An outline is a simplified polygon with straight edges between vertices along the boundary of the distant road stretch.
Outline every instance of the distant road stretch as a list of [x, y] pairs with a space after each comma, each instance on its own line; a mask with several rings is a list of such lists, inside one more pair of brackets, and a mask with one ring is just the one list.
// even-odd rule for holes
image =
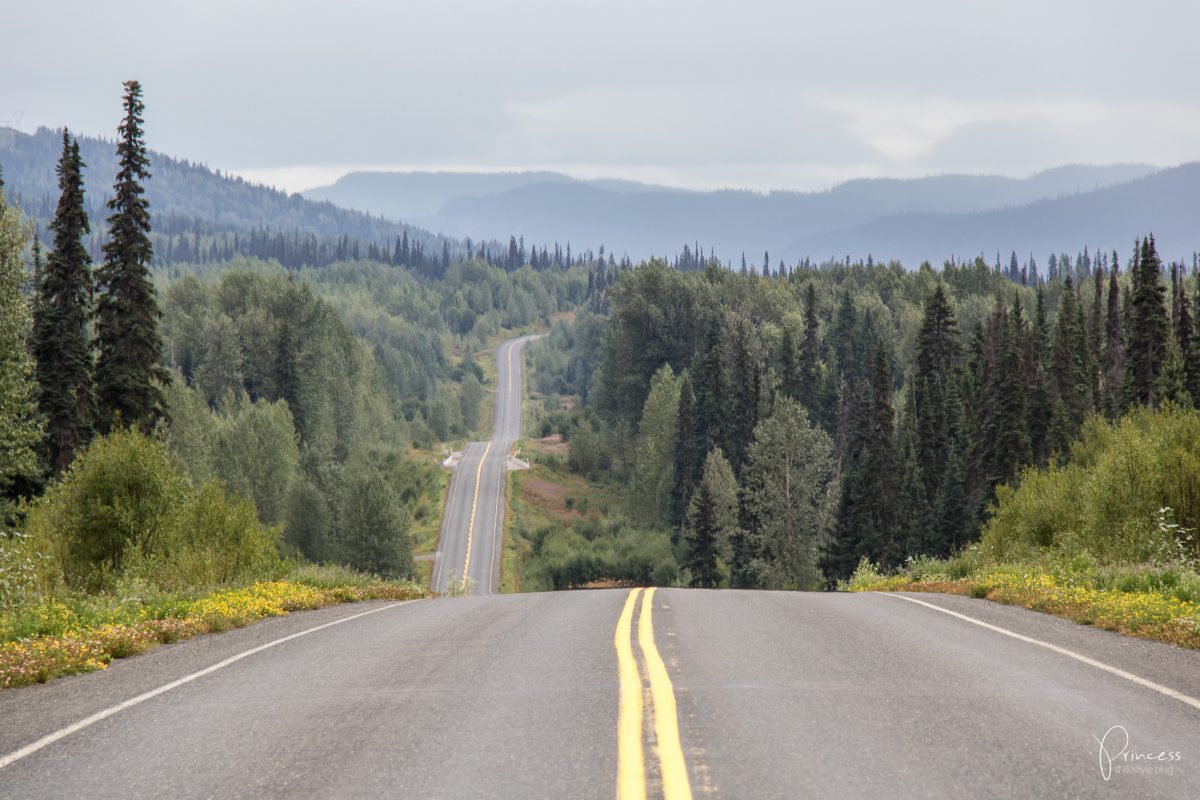
[[497, 374], [495, 412], [491, 440], [468, 443], [451, 479], [438, 548], [433, 565], [431, 588], [440, 594], [448, 591], [452, 583], [461, 582], [466, 576], [471, 594], [491, 594], [498, 591], [504, 534], [504, 480], [506, 465], [514, 444], [520, 436], [522, 417], [522, 350], [526, 343], [539, 337], [533, 334], [506, 341], [497, 348], [496, 357]]

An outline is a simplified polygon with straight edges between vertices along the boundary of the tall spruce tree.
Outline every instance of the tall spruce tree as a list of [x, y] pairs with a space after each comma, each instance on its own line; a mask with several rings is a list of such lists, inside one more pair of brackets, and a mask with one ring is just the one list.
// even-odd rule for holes
[[821, 360], [821, 343], [819, 333], [819, 322], [814, 283], [809, 282], [805, 290], [803, 311], [804, 319], [804, 334], [800, 346], [800, 354], [798, 398], [808, 412], [810, 419], [829, 431], [831, 427], [828, 399], [823, 392]]
[[902, 544], [897, 511], [897, 475], [891, 399], [891, 381], [886, 352], [880, 340], [874, 348], [867, 423], [856, 454], [843, 482], [834, 537], [823, 561], [823, 566], [827, 574], [837, 579], [846, 579], [862, 557], [890, 569], [898, 565], [902, 556]]
[[1187, 377], [1187, 387], [1195, 405], [1200, 408], [1200, 274], [1194, 274], [1194, 301], [1189, 315], [1193, 328], [1193, 333], [1185, 357], [1185, 370]]
[[113, 197], [108, 201], [110, 240], [104, 245], [105, 263], [96, 271], [97, 294], [95, 340], [96, 352], [95, 383], [101, 427], [107, 431], [119, 416], [123, 424], [136, 424], [147, 430], [164, 412], [162, 388], [170, 379], [170, 373], [161, 365], [162, 343], [157, 324], [161, 315], [148, 268], [152, 257], [149, 211], [142, 184], [150, 175], [142, 129], [144, 105], [138, 80], [125, 83], [124, 117], [120, 125], [117, 149], [118, 167]]
[[1137, 261], [1125, 364], [1125, 407], [1156, 404], [1155, 385], [1165, 363], [1167, 352], [1167, 341], [1170, 334], [1169, 315], [1165, 303], [1165, 288], [1160, 281], [1161, 265], [1153, 236], [1148, 236], [1142, 243]]
[[716, 448], [705, 457], [702, 479], [689, 505], [684, 536], [684, 563], [691, 575], [690, 586], [714, 588], [721, 584], [728, 569], [727, 565], [731, 557], [731, 544], [736, 533], [739, 514], [738, 501], [738, 487], [731, 468], [720, 450]]
[[697, 354], [692, 370], [696, 409], [695, 420], [698, 447], [700, 452], [705, 453], [714, 448], [723, 446], [727, 440], [729, 428], [726, 405], [728, 401], [728, 389], [724, 366], [723, 327], [721, 315], [714, 315], [706, 332], [703, 351]]
[[1049, 454], [1047, 439], [1052, 417], [1053, 403], [1047, 364], [1047, 354], [1050, 331], [1045, 305], [1045, 291], [1040, 285], [1037, 289], [1033, 324], [1026, 347], [1026, 378], [1028, 434], [1031, 456], [1035, 463], [1044, 464]]
[[90, 234], [90, 225], [84, 204], [83, 164], [78, 145], [64, 128], [61, 155], [56, 171], [61, 194], [50, 228], [54, 236], [53, 249], [38, 277], [32, 341], [32, 349], [37, 365], [40, 410], [46, 421], [46, 445], [49, 463], [54, 473], [60, 473], [70, 465], [77, 451], [89, 442], [93, 432], [94, 412], [92, 385], [92, 353], [87, 330], [92, 298], [91, 259], [83, 240]]
[[[984, 332], [979, 392], [976, 411], [978, 432], [972, 462], [971, 499], [978, 516], [991, 504], [996, 485], [1013, 481], [1021, 468], [1031, 459], [1026, 417], [1021, 350], [1019, 343], [1022, 320], [1014, 320], [999, 295]], [[1013, 311], [1020, 313], [1019, 305]]]
[[1124, 346], [1121, 321], [1121, 294], [1118, 280], [1119, 270], [1118, 254], [1115, 250], [1112, 255], [1112, 268], [1110, 273], [1105, 326], [1105, 340], [1101, 380], [1103, 404], [1103, 412], [1108, 419], [1115, 420], [1121, 411], [1122, 379], [1124, 368]]
[[936, 545], [930, 541], [933, 530], [930, 505], [917, 453], [916, 409], [911, 378], [907, 383], [904, 403], [897, 430], [896, 441], [900, 475], [896, 508], [898, 518], [897, 532], [905, 557], [933, 553]]
[[1068, 451], [1077, 434], [1090, 407], [1091, 394], [1087, 366], [1086, 332], [1081, 309], [1069, 275], [1065, 282], [1052, 349], [1051, 372], [1054, 381], [1052, 422], [1048, 437], [1051, 450], [1062, 455]]
[[673, 519], [676, 537], [685, 520], [686, 511], [695, 487], [699, 481], [703, 465], [702, 454], [697, 433], [695, 416], [696, 412], [690, 372], [686, 370], [682, 373], [677, 418], [677, 426], [674, 485], [672, 495]]
[[1197, 346], [1196, 327], [1193, 318], [1191, 303], [1181, 285], [1180, 290], [1182, 297], [1179, 303], [1175, 332], [1182, 365], [1184, 388], [1193, 403], [1200, 403], [1200, 350]]
[[913, 380], [914, 407], [916, 435], [916, 457], [925, 486], [927, 502], [932, 502], [942, 481], [942, 473], [947, 463], [948, 450], [951, 445], [946, 410], [947, 388], [950, 382], [957, 380], [960, 351], [956, 319], [943, 286], [939, 283], [927, 302], [918, 338]]

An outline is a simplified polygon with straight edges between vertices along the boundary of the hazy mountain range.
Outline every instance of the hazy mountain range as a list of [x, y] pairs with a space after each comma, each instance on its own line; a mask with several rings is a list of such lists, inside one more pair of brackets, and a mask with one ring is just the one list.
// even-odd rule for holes
[[[278, 232], [298, 231], [331, 238], [348, 237], [366, 242], [387, 243], [407, 230], [410, 238], [421, 240], [431, 252], [441, 251], [440, 241], [428, 232], [394, 221], [261, 186], [193, 162], [150, 149], [149, 154], [151, 177], [145, 184], [155, 229], [179, 230], [198, 220], [225, 230], [246, 230], [264, 228]], [[9, 196], [18, 201], [24, 212], [44, 226], [52, 216], [59, 194], [55, 168], [61, 152], [61, 131], [41, 128], [31, 134], [0, 126], [0, 166]], [[85, 201], [95, 230], [108, 215], [105, 203], [111, 193], [117, 166], [114, 142], [82, 135], [79, 140], [84, 165]]]
[[937, 264], [952, 256], [961, 259], [1014, 251], [1043, 260], [1051, 252], [1078, 252], [1085, 246], [1127, 252], [1135, 238], [1153, 231], [1166, 254], [1183, 258], [1200, 248], [1200, 164], [1164, 169], [1135, 163], [1104, 166], [1063, 166], [1022, 179], [993, 176], [949, 175], [906, 180], [888, 179], [854, 180], [821, 192], [692, 191], [620, 181], [582, 181], [554, 172], [496, 173], [354, 172], [333, 184], [303, 192], [307, 197], [411, 222], [447, 235], [498, 238], [521, 232], [529, 243], [570, 242], [577, 249], [605, 244], [611, 251], [635, 258], [679, 252], [683, 244], [695, 244], [735, 263], [743, 252], [752, 263], [761, 263], [764, 250], [790, 263], [808, 256], [817, 262], [833, 257], [897, 259], [911, 267], [926, 259]]
[[[510, 235], [524, 236], [527, 245], [570, 244], [575, 252], [604, 245], [618, 256], [672, 255], [695, 243], [736, 265], [744, 253], [750, 263], [761, 264], [764, 251], [791, 264], [806, 257], [818, 262], [833, 258], [898, 259], [911, 269], [926, 259], [937, 265], [951, 256], [961, 259], [1017, 252], [1023, 261], [1030, 252], [1043, 264], [1049, 253], [1116, 248], [1126, 257], [1134, 239], [1153, 231], [1165, 257], [1189, 260], [1200, 247], [1200, 163], [1164, 169], [1144, 165], [1064, 166], [1021, 179], [990, 176], [951, 175], [905, 180], [854, 180], [821, 192], [694, 191], [615, 180], [581, 181], [556, 172], [474, 173], [396, 172], [351, 172], [332, 185], [293, 195], [244, 181], [196, 163], [150, 151], [152, 175], [146, 190], [156, 222], [166, 230], [188, 229], [195, 219], [229, 230], [261, 228], [388, 243], [405, 231], [432, 253], [441, 251], [441, 236], [507, 242]], [[54, 171], [61, 145], [60, 132], [44, 129], [28, 135], [0, 126], [0, 166], [10, 194], [42, 225], [50, 219], [58, 193]], [[102, 220], [116, 165], [113, 143], [85, 136], [79, 140], [86, 167], [88, 205], [94, 221]]]

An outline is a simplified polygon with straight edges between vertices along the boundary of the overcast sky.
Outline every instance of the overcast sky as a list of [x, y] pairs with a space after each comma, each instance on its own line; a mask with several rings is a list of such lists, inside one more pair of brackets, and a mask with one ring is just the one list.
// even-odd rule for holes
[[156, 149], [297, 191], [326, 182], [351, 169], [558, 169], [580, 177], [620, 177], [699, 188], [822, 189], [847, 178], [960, 172], [1023, 175], [1064, 163], [1144, 162], [1166, 166], [1200, 159], [1200, 3], [1189, 0], [893, 0], [682, 2], [655, 0], [399, 0], [283, 1], [209, 0], [134, 2], [61, 1], [5, 4], [0, 123], [12, 125], [19, 110], [22, 129], [65, 125], [82, 133], [113, 136], [120, 113], [121, 80], [136, 76], [145, 86], [147, 142]]

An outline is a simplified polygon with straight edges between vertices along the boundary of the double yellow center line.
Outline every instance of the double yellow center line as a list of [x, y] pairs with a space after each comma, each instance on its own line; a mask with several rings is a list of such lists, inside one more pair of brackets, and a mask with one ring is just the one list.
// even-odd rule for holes
[[[647, 791], [644, 751], [645, 686], [632, 645], [632, 622], [637, 601], [643, 590], [639, 588], [630, 591], [617, 624], [614, 640], [618, 664], [620, 695], [618, 730], [618, 753], [617, 800], [645, 800]], [[691, 800], [692, 796], [686, 763], [681, 746], [674, 689], [664, 663], [655, 645], [652, 620], [654, 588], [645, 589], [638, 624], [638, 644], [644, 660], [653, 712], [653, 729], [661, 776], [664, 800]]]
[[475, 523], [481, 476], [482, 471], [492, 444], [492, 440], [489, 440], [480, 459], [475, 478], [475, 484], [468, 528], [468, 536], [461, 583], [464, 588], [469, 588], [469, 571], [473, 541], [473, 532]]

